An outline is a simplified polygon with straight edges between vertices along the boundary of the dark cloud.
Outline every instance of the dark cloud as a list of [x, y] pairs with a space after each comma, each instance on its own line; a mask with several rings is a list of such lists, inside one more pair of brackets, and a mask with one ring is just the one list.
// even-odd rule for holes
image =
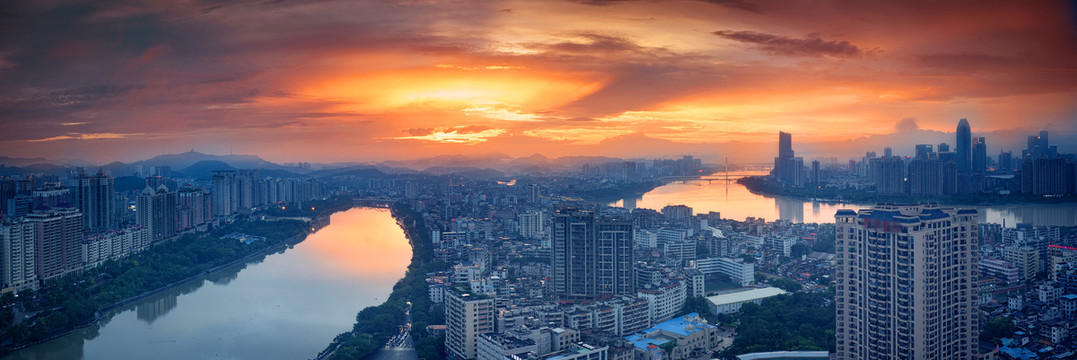
[[843, 58], [852, 58], [873, 55], [880, 51], [876, 49], [865, 50], [846, 41], [825, 40], [813, 34], [807, 38], [793, 38], [784, 36], [751, 31], [720, 30], [712, 33], [723, 38], [740, 42], [773, 54], [789, 56], [825, 56]]
[[760, 13], [760, 11], [757, 5], [753, 3], [743, 0], [696, 0], [702, 2], [714, 4], [728, 7], [747, 11], [751, 12]]

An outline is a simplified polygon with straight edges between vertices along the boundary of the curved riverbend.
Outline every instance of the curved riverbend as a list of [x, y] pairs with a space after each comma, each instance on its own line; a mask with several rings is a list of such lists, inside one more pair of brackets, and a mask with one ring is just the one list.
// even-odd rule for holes
[[63, 336], [10, 354], [2, 359], [189, 359], [193, 358], [248, 359], [301, 359], [313, 357], [336, 335], [351, 328], [357, 312], [365, 307], [379, 304], [387, 298], [393, 286], [404, 274], [413, 253], [403, 231], [387, 209], [354, 208], [331, 215], [329, 224], [286, 251], [269, 255], [264, 260], [238, 264], [112, 311], [98, 323]]

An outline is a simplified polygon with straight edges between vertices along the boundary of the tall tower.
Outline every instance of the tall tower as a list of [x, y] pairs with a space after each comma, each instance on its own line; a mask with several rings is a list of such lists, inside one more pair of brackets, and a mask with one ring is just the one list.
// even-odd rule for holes
[[955, 151], [957, 155], [958, 172], [966, 174], [970, 173], [971, 169], [971, 133], [969, 124], [967, 119], [960, 119], [956, 129], [956, 147]]
[[783, 132], [779, 132], [779, 151], [778, 153], [780, 158], [791, 158], [795, 156], [791, 144], [791, 134]]
[[942, 208], [936, 205], [879, 205], [856, 213], [851, 210], [839, 210], [836, 215], [837, 277], [836, 309], [837, 333], [837, 358], [845, 360], [876, 359], [975, 359], [978, 354], [978, 338], [979, 330], [976, 286], [977, 260], [977, 210]]
[[163, 185], [161, 185], [155, 190], [147, 186], [137, 198], [136, 217], [137, 223], [149, 229], [151, 241], [159, 241], [175, 235], [177, 230], [176, 202], [177, 198], [176, 193], [170, 191]]
[[107, 231], [115, 226], [116, 204], [114, 197], [114, 179], [100, 170], [94, 175], [88, 175], [83, 169], [77, 177], [74, 192], [74, 204], [82, 214], [82, 229], [93, 232]]
[[219, 217], [228, 216], [236, 212], [238, 208], [237, 195], [237, 185], [236, 172], [233, 170], [215, 170], [212, 176], [212, 205], [213, 215]]
[[971, 162], [972, 172], [977, 173], [984, 173], [987, 169], [987, 163], [988, 161], [987, 156], [986, 137], [974, 137], [972, 142], [971, 149]]
[[552, 264], [554, 287], [559, 297], [566, 299], [592, 300], [607, 295], [630, 295], [635, 293], [634, 280], [633, 226], [631, 222], [609, 219], [598, 219], [593, 212], [568, 209], [562, 209], [554, 217], [552, 223]]

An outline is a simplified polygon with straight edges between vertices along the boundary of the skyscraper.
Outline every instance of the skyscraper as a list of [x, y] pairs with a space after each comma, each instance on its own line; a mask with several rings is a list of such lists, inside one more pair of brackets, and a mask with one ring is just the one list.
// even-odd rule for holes
[[238, 205], [236, 196], [234, 195], [236, 191], [236, 171], [226, 170], [213, 171], [212, 180], [212, 205], [213, 215], [218, 217], [223, 216], [228, 216], [236, 212]]
[[74, 189], [74, 204], [82, 214], [82, 229], [92, 232], [98, 232], [112, 229], [116, 224], [116, 210], [114, 198], [114, 178], [105, 174], [100, 168], [95, 175], [89, 175], [82, 169], [77, 177]]
[[779, 132], [779, 149], [778, 156], [781, 158], [791, 158], [795, 156], [791, 144], [791, 134], [783, 132]]
[[972, 172], [977, 173], [982, 173], [986, 171], [988, 166], [988, 159], [986, 153], [987, 149], [986, 144], [986, 139], [983, 137], [974, 137], [972, 144]]
[[929, 159], [933, 153], [933, 149], [931, 144], [917, 144], [915, 147], [915, 157], [919, 159]]
[[53, 208], [30, 213], [25, 218], [33, 224], [35, 267], [36, 275], [39, 280], [48, 280], [81, 269], [82, 218], [82, 214], [75, 208]]
[[794, 157], [794, 152], [791, 145], [791, 134], [782, 132], [779, 132], [779, 149], [778, 156], [774, 160], [774, 166], [773, 175], [778, 183], [784, 186], [800, 187], [805, 184], [804, 168], [803, 159]]
[[557, 212], [552, 221], [552, 264], [554, 287], [558, 295], [564, 299], [592, 300], [607, 295], [630, 295], [635, 293], [634, 278], [633, 226], [631, 222], [612, 219], [598, 219], [593, 212], [570, 209], [562, 209]]
[[163, 184], [155, 190], [147, 187], [139, 195], [137, 199], [136, 215], [137, 223], [147, 228], [150, 233], [151, 240], [155, 242], [171, 237], [177, 233], [176, 198], [176, 193], [169, 191]]
[[941, 208], [936, 205], [880, 205], [857, 212], [850, 210], [839, 210], [836, 215], [837, 277], [836, 309], [837, 333], [837, 358], [845, 360], [874, 359], [973, 359], [977, 357], [979, 330], [976, 281], [977, 265], [977, 210]]
[[956, 147], [955, 151], [957, 155], [958, 172], [962, 174], [968, 174], [971, 170], [971, 136], [970, 127], [967, 119], [961, 119], [956, 129]]

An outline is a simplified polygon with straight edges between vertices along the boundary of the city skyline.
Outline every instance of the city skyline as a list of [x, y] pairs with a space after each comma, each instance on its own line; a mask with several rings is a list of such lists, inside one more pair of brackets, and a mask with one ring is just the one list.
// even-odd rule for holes
[[1074, 9], [1067, 2], [999, 3], [845, 4], [793, 5], [767, 1], [594, 1], [449, 3], [427, 2], [377, 3], [201, 3], [124, 5], [74, 2], [6, 4], [0, 62], [1, 155], [16, 157], [41, 157], [99, 162], [137, 160], [136, 154], [178, 153], [193, 148], [209, 153], [257, 154], [274, 161], [366, 161], [412, 159], [431, 154], [480, 154], [500, 152], [516, 157], [539, 153], [552, 157], [580, 154], [628, 157], [688, 153], [766, 162], [759, 150], [772, 148], [772, 133], [785, 130], [804, 140], [798, 154], [805, 157], [847, 156], [924, 137], [951, 137], [954, 120], [968, 118], [974, 135], [990, 138], [988, 154], [1021, 149], [1022, 134], [1051, 130], [1062, 151], [1071, 152], [1077, 130], [1074, 104], [1077, 68], [1066, 60], [1077, 55]]

